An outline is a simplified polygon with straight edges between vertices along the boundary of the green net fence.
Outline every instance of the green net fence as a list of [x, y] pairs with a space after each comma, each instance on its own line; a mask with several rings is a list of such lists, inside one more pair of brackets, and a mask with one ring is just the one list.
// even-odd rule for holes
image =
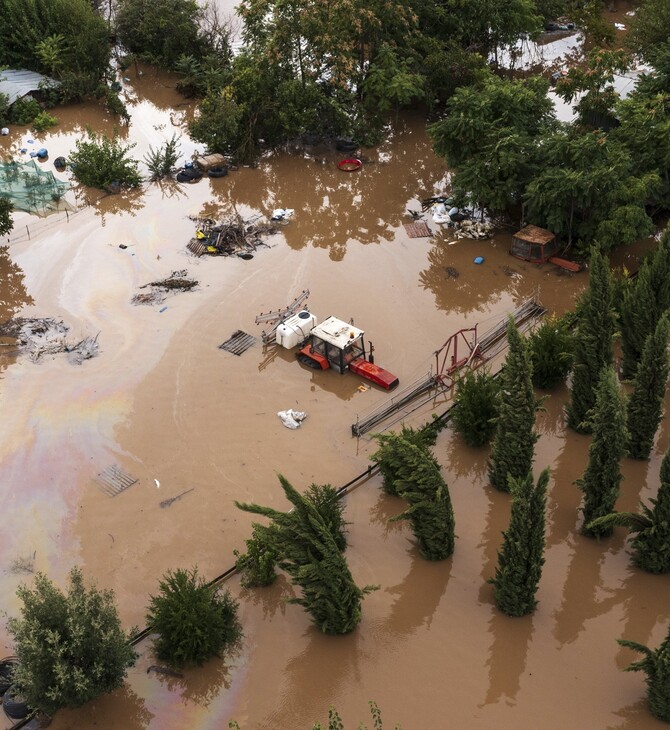
[[54, 212], [73, 208], [62, 198], [69, 187], [68, 183], [57, 180], [51, 171], [41, 169], [33, 159], [27, 162], [0, 162], [0, 195], [9, 199], [15, 210], [19, 210], [42, 216]]

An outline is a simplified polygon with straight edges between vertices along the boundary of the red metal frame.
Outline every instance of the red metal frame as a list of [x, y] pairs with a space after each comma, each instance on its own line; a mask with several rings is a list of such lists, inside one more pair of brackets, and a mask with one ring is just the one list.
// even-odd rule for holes
[[[477, 325], [471, 328], [464, 328], [451, 335], [447, 341], [435, 352], [436, 362], [436, 371], [435, 380], [444, 386], [450, 388], [453, 384], [453, 374], [464, 366], [470, 365], [474, 368], [478, 367], [485, 359], [479, 350], [477, 331]], [[461, 350], [462, 357], [459, 357], [459, 340], [463, 342]], [[472, 341], [468, 340], [467, 333], [472, 333]]]

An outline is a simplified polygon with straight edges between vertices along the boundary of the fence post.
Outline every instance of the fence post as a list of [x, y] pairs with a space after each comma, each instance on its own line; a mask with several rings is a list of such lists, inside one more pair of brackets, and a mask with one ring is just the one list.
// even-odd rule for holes
[[30, 234], [28, 225], [26, 225], [26, 229], [28, 237], [28, 240], [30, 240]]

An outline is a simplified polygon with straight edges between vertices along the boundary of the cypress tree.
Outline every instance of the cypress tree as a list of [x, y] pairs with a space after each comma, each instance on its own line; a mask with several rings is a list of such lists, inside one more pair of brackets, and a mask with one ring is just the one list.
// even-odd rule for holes
[[667, 636], [660, 646], [655, 650], [650, 649], [646, 646], [633, 641], [618, 639], [618, 644], [643, 654], [644, 658], [628, 666], [624, 671], [642, 671], [646, 674], [647, 696], [651, 713], [660, 720], [670, 724], [670, 628]]
[[361, 604], [363, 596], [375, 588], [371, 586], [361, 589], [355, 584], [344, 557], [337, 544], [332, 528], [326, 521], [314, 501], [298, 493], [283, 476], [279, 475], [279, 480], [287, 498], [293, 505], [291, 512], [283, 512], [253, 504], [235, 503], [239, 508], [252, 513], [265, 515], [273, 519], [273, 528], [269, 533], [278, 556], [278, 566], [289, 574], [293, 583], [301, 589], [302, 596], [291, 601], [303, 606], [321, 631], [328, 634], [343, 634], [351, 632], [361, 620]]
[[246, 552], [241, 554], [238, 550], [233, 551], [236, 558], [236, 567], [241, 575], [241, 585], [245, 588], [263, 587], [271, 585], [275, 580], [277, 575], [275, 569], [278, 557], [272, 538], [271, 527], [254, 523], [252, 523], [252, 537], [246, 540]]
[[489, 477], [492, 485], [500, 491], [508, 491], [508, 476], [522, 480], [531, 470], [534, 454], [534, 446], [538, 436], [534, 430], [535, 422], [536, 402], [532, 384], [532, 366], [528, 348], [511, 317], [507, 327], [507, 335], [509, 350], [501, 376], [499, 410], [489, 466]]
[[503, 534], [504, 540], [498, 555], [498, 564], [495, 577], [489, 580], [494, 586], [494, 596], [497, 607], [508, 616], [517, 617], [526, 615], [532, 612], [536, 605], [535, 595], [537, 590], [544, 562], [546, 493], [549, 479], [549, 469], [544, 469], [535, 487], [531, 471], [522, 479], [510, 478], [510, 491], [512, 495], [511, 517], [508, 529]]
[[499, 385], [496, 379], [485, 370], [469, 371], [465, 376], [457, 381], [452, 420], [455, 429], [462, 437], [467, 444], [474, 447], [480, 447], [489, 443], [495, 431], [495, 423], [498, 411], [498, 399]]
[[454, 517], [448, 487], [441, 474], [439, 466], [428, 449], [420, 447], [410, 441], [399, 438], [396, 447], [396, 454], [399, 464], [394, 482], [394, 490], [409, 503], [409, 508], [392, 520], [409, 520], [414, 534], [417, 540], [419, 552], [425, 559], [434, 561], [446, 559], [453, 553], [455, 537], [454, 532]]
[[612, 363], [612, 340], [614, 333], [614, 315], [612, 305], [612, 284], [608, 261], [596, 248], [591, 251], [590, 264], [589, 285], [578, 306], [577, 324], [574, 341], [574, 361], [572, 377], [571, 401], [567, 408], [567, 422], [569, 427], [576, 431], [584, 433], [590, 432], [588, 413], [594, 407], [596, 399], [596, 391], [602, 369]]
[[651, 451], [655, 435], [661, 419], [661, 413], [668, 375], [668, 339], [670, 335], [670, 323], [666, 314], [659, 320], [654, 330], [647, 338], [640, 363], [634, 381], [634, 391], [628, 403], [627, 414], [627, 422], [629, 433], [628, 452], [631, 457], [638, 459], [647, 459]]
[[379, 449], [369, 458], [379, 464], [382, 480], [382, 488], [388, 495], [398, 496], [395, 484], [399, 469], [403, 469], [403, 459], [398, 454], [398, 449], [402, 448], [401, 442], [410, 442], [421, 448], [426, 448], [436, 442], [436, 432], [432, 425], [416, 430], [410, 427], [403, 426], [400, 433], [391, 432], [384, 434], [372, 434], [373, 438], [379, 443]]
[[628, 435], [625, 421], [626, 417], [625, 401], [612, 366], [603, 369], [597, 392], [596, 402], [593, 414], [593, 439], [589, 449], [589, 461], [582, 479], [575, 482], [584, 493], [582, 512], [584, 517], [582, 533], [591, 537], [609, 536], [612, 532], [612, 527], [593, 524], [594, 520], [612, 512], [616, 502], [622, 477], [619, 462], [624, 453]]
[[623, 377], [629, 379], [635, 375], [642, 356], [646, 340], [651, 335], [658, 320], [656, 297], [651, 285], [650, 266], [648, 262], [643, 262], [635, 279], [630, 282], [623, 292], [623, 297], [620, 307], [620, 325], [623, 359], [622, 363]]
[[608, 527], [623, 526], [635, 535], [632, 541], [633, 554], [632, 558], [635, 565], [645, 571], [654, 574], [670, 573], [670, 449], [663, 459], [660, 474], [660, 484], [656, 499], [650, 499], [651, 507], [641, 504], [642, 512], [638, 514], [625, 512], [607, 515], [596, 520], [591, 524], [597, 527]]
[[661, 237], [660, 241], [651, 258], [650, 271], [650, 283], [655, 296], [657, 317], [666, 312], [670, 307], [670, 228]]
[[547, 390], [554, 388], [559, 382], [565, 379], [569, 372], [572, 364], [572, 336], [565, 322], [555, 317], [551, 317], [532, 333], [529, 339], [532, 367], [532, 382], [536, 387]]

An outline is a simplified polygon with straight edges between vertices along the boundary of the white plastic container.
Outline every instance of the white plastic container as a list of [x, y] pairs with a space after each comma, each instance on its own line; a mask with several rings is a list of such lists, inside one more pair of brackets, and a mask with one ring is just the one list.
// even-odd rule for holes
[[317, 320], [316, 316], [307, 310], [302, 310], [288, 319], [277, 328], [276, 333], [276, 344], [290, 350], [296, 347], [307, 338], [311, 331], [317, 324]]

